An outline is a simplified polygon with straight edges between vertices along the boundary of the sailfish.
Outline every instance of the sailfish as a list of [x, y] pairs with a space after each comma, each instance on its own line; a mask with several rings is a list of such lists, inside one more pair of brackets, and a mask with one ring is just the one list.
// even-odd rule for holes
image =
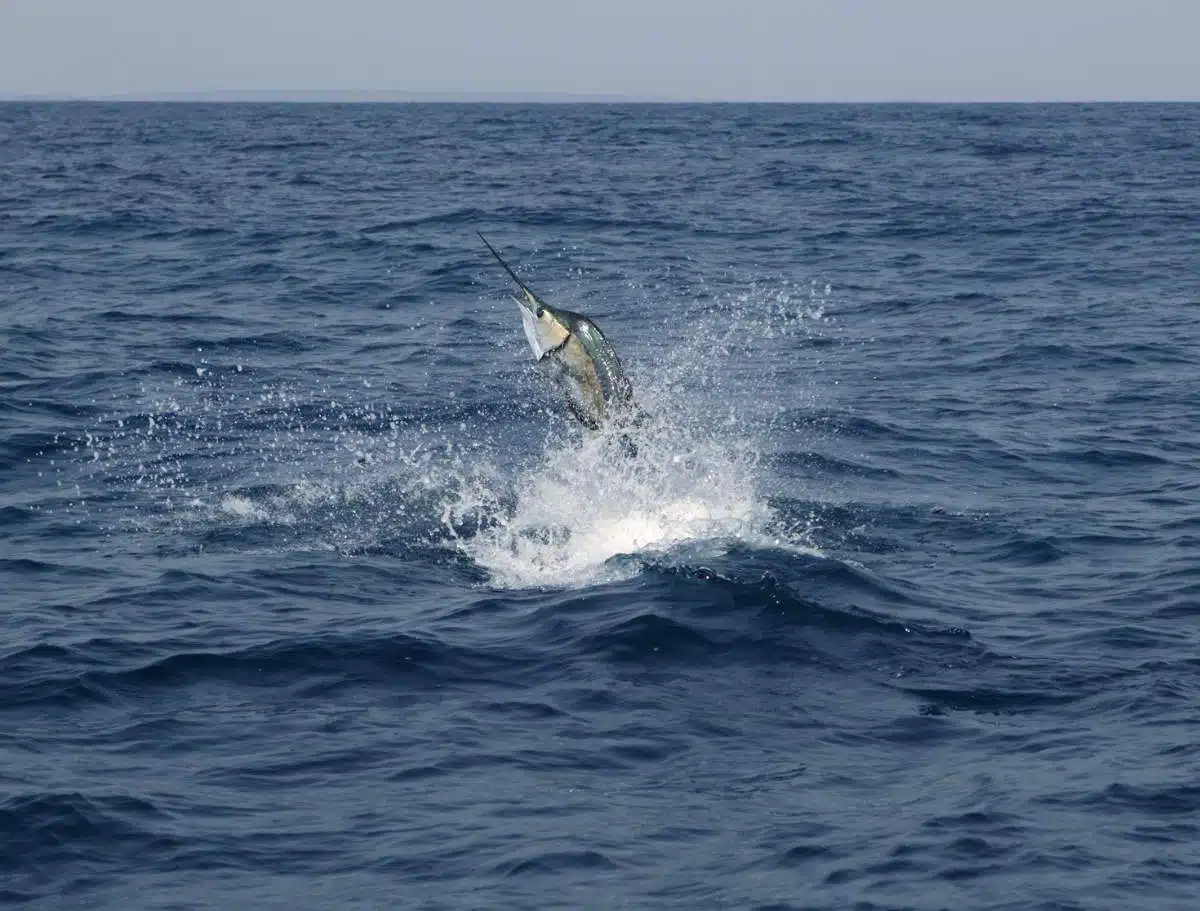
[[[551, 306], [535, 294], [505, 261], [487, 239], [479, 232], [481, 239], [522, 292], [522, 297], [512, 297], [519, 307], [523, 330], [538, 363], [552, 374], [564, 391], [568, 410], [586, 427], [595, 430], [611, 425], [628, 429], [642, 422], [643, 414], [634, 400], [632, 385], [613, 347], [593, 321], [585, 315]], [[621, 432], [621, 443], [628, 453], [636, 452], [627, 433]]]

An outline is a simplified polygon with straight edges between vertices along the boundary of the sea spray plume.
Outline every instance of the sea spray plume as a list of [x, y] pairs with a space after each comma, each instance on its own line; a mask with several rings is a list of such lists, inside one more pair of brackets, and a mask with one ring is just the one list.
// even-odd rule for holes
[[519, 277], [484, 236], [479, 232], [480, 238], [521, 290], [523, 297], [513, 297], [519, 309], [525, 334], [540, 367], [550, 373], [564, 393], [568, 409], [585, 426], [592, 430], [615, 429], [620, 446], [631, 456], [637, 452], [628, 432], [642, 423], [644, 415], [634, 400], [632, 386], [614, 349], [594, 322], [585, 315], [550, 306], [535, 294]]
[[802, 289], [786, 282], [741, 283], [729, 291], [679, 286], [677, 281], [668, 289], [646, 290], [679, 317], [656, 329], [667, 338], [658, 355], [638, 371], [638, 402], [654, 417], [637, 427], [637, 458], [613, 458], [612, 438], [603, 433], [571, 436], [551, 433], [523, 470], [507, 473], [502, 500], [474, 501], [487, 486], [464, 488], [452, 505], [448, 517], [469, 531], [454, 538], [452, 545], [487, 573], [489, 585], [499, 589], [578, 588], [628, 579], [648, 567], [703, 564], [743, 549], [779, 549], [803, 555], [817, 554], [810, 534], [814, 519], [792, 480], [780, 491], [773, 450], [776, 432], [794, 433], [796, 401], [778, 402], [769, 395], [781, 371], [794, 370], [796, 361], [786, 356], [823, 321], [825, 298], [814, 287]]

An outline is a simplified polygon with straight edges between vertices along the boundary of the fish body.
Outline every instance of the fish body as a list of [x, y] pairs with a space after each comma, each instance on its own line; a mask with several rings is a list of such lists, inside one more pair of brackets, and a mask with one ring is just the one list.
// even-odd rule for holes
[[533, 292], [515, 273], [481, 233], [481, 239], [522, 291], [522, 297], [513, 297], [519, 308], [524, 332], [539, 365], [556, 379], [564, 392], [568, 409], [585, 426], [595, 430], [610, 422], [625, 423], [635, 421], [640, 413], [634, 400], [632, 386], [615, 350], [596, 324], [586, 315], [550, 306]]

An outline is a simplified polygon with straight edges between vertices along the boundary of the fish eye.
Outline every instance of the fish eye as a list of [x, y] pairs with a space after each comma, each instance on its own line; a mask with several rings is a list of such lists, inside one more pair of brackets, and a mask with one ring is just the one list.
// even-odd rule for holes
[[544, 314], [544, 309], [538, 306], [536, 313], [536, 318], [541, 319]]

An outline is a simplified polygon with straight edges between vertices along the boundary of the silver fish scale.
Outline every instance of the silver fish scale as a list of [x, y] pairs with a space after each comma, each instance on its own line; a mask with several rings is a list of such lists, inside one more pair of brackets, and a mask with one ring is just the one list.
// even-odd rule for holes
[[606, 402], [616, 404], [629, 404], [632, 400], [632, 387], [613, 348], [597, 327], [588, 319], [582, 317], [572, 330], [595, 365], [596, 373]]

